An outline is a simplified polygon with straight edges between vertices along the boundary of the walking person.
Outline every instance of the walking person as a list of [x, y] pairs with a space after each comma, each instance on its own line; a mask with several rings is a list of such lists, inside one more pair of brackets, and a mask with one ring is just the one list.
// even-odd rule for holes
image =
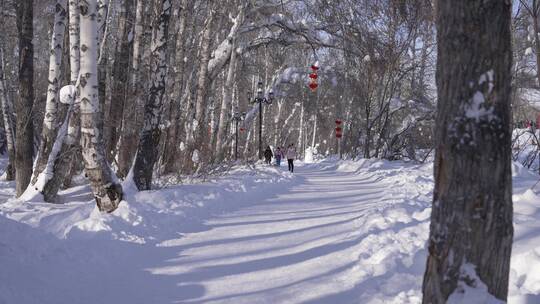
[[280, 147], [277, 147], [275, 153], [274, 157], [276, 161], [276, 166], [280, 167], [282, 156], [283, 158], [283, 153]]
[[271, 160], [273, 156], [272, 150], [271, 150], [270, 146], [267, 146], [266, 150], [264, 151], [264, 155], [266, 164], [270, 165], [271, 164]]
[[286, 152], [286, 156], [287, 158], [289, 171], [292, 173], [294, 172], [294, 160], [296, 157], [296, 151], [294, 145], [295, 144], [290, 144]]

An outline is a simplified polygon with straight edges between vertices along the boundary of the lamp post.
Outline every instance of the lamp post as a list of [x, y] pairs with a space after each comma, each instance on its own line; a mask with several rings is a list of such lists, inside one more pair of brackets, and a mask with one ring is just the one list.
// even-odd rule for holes
[[238, 158], [238, 126], [239, 122], [244, 120], [246, 115], [246, 113], [244, 112], [237, 112], [233, 115], [232, 119], [235, 123], [235, 160], [239, 159]]
[[263, 155], [262, 140], [262, 121], [263, 117], [262, 108], [262, 104], [265, 103], [269, 105], [273, 102], [274, 96], [273, 92], [269, 91], [268, 98], [264, 97], [263, 88], [263, 84], [260, 80], [258, 83], [257, 94], [258, 95], [254, 98], [253, 103], [258, 103], [259, 105], [259, 159], [262, 159]]

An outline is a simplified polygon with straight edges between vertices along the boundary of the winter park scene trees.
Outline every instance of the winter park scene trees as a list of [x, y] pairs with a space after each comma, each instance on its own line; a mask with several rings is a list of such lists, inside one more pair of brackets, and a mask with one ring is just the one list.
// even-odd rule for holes
[[0, 0], [0, 110], [0, 303], [128, 303], [405, 303], [540, 304], [540, 3], [536, 0], [97, 0]]

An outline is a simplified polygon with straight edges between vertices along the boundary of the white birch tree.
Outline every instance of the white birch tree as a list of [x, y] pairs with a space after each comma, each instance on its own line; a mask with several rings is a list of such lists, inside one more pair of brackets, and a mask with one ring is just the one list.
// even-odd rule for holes
[[[67, 18], [67, 0], [57, 0], [55, 7], [55, 14], [50, 49], [49, 67], [48, 84], [44, 118], [40, 146], [30, 187], [34, 187], [41, 192], [45, 181], [50, 178], [52, 167], [58, 151], [53, 151], [53, 147], [58, 131], [59, 123], [57, 118], [58, 114], [59, 95], [61, 75], [61, 67], [63, 54], [64, 34], [66, 32]], [[40, 180], [39, 184], [36, 183]]]
[[98, 207], [100, 211], [111, 212], [115, 210], [122, 199], [122, 188], [108, 164], [105, 158], [102, 138], [99, 134], [98, 122], [100, 113], [99, 109], [97, 55], [98, 53], [98, 26], [96, 18], [96, 11], [97, 5], [96, 0], [82, 0], [79, 7], [81, 16], [80, 25], [80, 42], [81, 62], [79, 86], [78, 88], [80, 95], [81, 130], [81, 138], [82, 154], [85, 166], [86, 175], [90, 181], [93, 193]]

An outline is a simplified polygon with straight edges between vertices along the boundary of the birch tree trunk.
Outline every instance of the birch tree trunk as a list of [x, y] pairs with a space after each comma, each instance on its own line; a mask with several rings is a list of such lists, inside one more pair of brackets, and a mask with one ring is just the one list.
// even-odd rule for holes
[[21, 0], [15, 2], [17, 17], [17, 25], [19, 40], [19, 97], [16, 99], [15, 110], [17, 117], [15, 153], [16, 181], [16, 195], [19, 196], [24, 192], [30, 182], [32, 174], [33, 158], [33, 144], [34, 142], [32, 109], [34, 100], [34, 89], [33, 84], [34, 68], [33, 61], [34, 49], [32, 41], [33, 37], [33, 0]]
[[15, 120], [13, 116], [13, 106], [12, 102], [9, 98], [6, 89], [4, 74], [5, 67], [4, 58], [4, 54], [2, 49], [0, 49], [0, 98], [1, 102], [4, 125], [6, 136], [8, 156], [8, 164], [6, 168], [6, 180], [11, 181], [15, 179], [15, 134]]
[[[423, 285], [423, 303], [445, 303], [450, 295], [462, 293], [466, 286], [477, 286], [483, 282], [491, 295], [506, 302], [508, 291], [508, 281], [513, 232], [512, 217], [511, 141], [510, 120], [511, 70], [512, 59], [511, 38], [511, 2], [500, 0], [464, 0], [448, 1], [438, 0], [437, 5], [437, 40], [438, 44], [437, 77], [438, 97], [436, 127], [436, 157], [434, 170], [435, 184], [428, 248], [429, 252]], [[471, 268], [476, 272], [477, 278], [471, 277]]]
[[99, 135], [98, 123], [99, 109], [97, 57], [98, 49], [98, 29], [96, 17], [97, 0], [86, 0], [80, 2], [80, 8], [81, 18], [80, 29], [81, 33], [80, 40], [81, 61], [80, 80], [79, 88], [81, 101], [80, 107], [81, 119], [81, 142], [83, 159], [85, 164], [85, 171], [90, 181], [93, 193], [98, 207], [100, 211], [111, 212], [115, 210], [122, 199], [122, 188], [106, 161], [102, 139]]
[[[44, 118], [41, 140], [33, 175], [32, 184], [34, 186], [43, 173], [42, 179], [49, 179], [51, 172], [47, 168], [52, 169], [52, 165], [59, 151], [52, 151], [53, 145], [56, 140], [59, 124], [57, 120], [59, 104], [59, 95], [62, 59], [63, 55], [64, 35], [66, 29], [67, 15], [67, 0], [56, 0], [55, 15], [50, 48], [49, 71], [45, 113]], [[43, 183], [40, 183], [37, 190], [41, 192]]]
[[80, 21], [79, 0], [69, 0], [69, 30], [70, 62], [70, 81], [72, 85], [75, 85], [79, 74], [80, 68]]
[[70, 79], [71, 87], [69, 95], [65, 94], [69, 101], [61, 101], [70, 104], [65, 119], [56, 138], [55, 145], [60, 145], [60, 149], [58, 153], [62, 157], [56, 157], [52, 170], [54, 170], [50, 178], [46, 182], [41, 191], [45, 201], [50, 202], [54, 201], [61, 186], [70, 183], [72, 174], [78, 166], [80, 151], [80, 97], [76, 89], [78, 76], [80, 69], [80, 19], [79, 0], [69, 0], [69, 39]]
[[159, 18], [155, 24], [152, 37], [151, 58], [151, 84], [145, 105], [145, 110], [144, 125], [140, 137], [137, 152], [133, 169], [133, 177], [135, 184], [140, 191], [151, 189], [153, 168], [156, 161], [158, 153], [157, 149], [160, 139], [161, 132], [159, 125], [161, 121], [162, 111], [162, 106], [165, 90], [167, 66], [166, 65], [166, 56], [169, 22], [172, 10], [170, 0], [161, 0], [161, 5], [155, 7], [160, 10]]
[[[225, 143], [226, 131], [227, 126], [230, 122], [231, 114], [229, 110], [231, 108], [233, 91], [234, 87], [234, 78], [236, 66], [236, 52], [232, 51], [231, 54], [231, 58], [229, 62], [229, 67], [224, 87], [225, 92], [224, 93], [223, 100], [221, 106], [218, 130], [217, 129], [216, 147], [218, 158], [217, 156], [218, 161], [222, 160], [224, 156], [224, 152], [228, 150], [222, 145]], [[235, 39], [233, 39], [232, 44], [234, 50]]]

